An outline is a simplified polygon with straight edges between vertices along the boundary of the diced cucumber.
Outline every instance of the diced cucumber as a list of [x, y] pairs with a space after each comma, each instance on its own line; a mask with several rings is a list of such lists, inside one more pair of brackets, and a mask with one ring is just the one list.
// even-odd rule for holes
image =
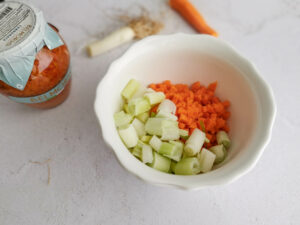
[[196, 144], [188, 143], [186, 143], [184, 149], [185, 152], [187, 156], [194, 156], [199, 152], [201, 148], [199, 149]]
[[177, 116], [176, 116], [173, 114], [169, 112], [167, 112], [160, 110], [162, 111], [159, 111], [156, 115], [157, 118], [165, 118], [176, 121], [178, 120]]
[[[168, 172], [170, 174], [172, 174], [171, 164]], [[171, 163], [172, 165], [172, 162]]]
[[145, 129], [148, 134], [153, 135], [162, 136], [162, 128], [165, 127], [173, 127], [177, 126], [178, 128], [178, 123], [179, 122], [170, 120], [163, 118], [149, 118], [146, 123], [145, 125]]
[[148, 134], [152, 135], [156, 135], [161, 136], [162, 134], [162, 124], [165, 119], [161, 118], [149, 118], [146, 123], [145, 125], [145, 129]]
[[199, 152], [203, 145], [205, 140], [205, 133], [200, 130], [196, 128], [188, 139], [187, 138], [186, 144], [184, 148], [184, 150], [188, 156], [193, 156], [197, 154]]
[[212, 169], [214, 162], [216, 158], [216, 155], [210, 151], [204, 148], [203, 148], [198, 156], [199, 161], [201, 166], [201, 172], [205, 172], [204, 173], [208, 172]]
[[140, 148], [142, 148], [145, 144], [143, 141], [139, 140], [138, 141], [137, 146]]
[[146, 135], [140, 138], [142, 139], [139, 139], [143, 142], [148, 144], [152, 137], [153, 136]]
[[178, 129], [178, 122], [176, 121], [171, 120], [167, 119], [164, 119], [162, 123], [162, 128], [165, 127], [177, 127]]
[[154, 152], [153, 159], [152, 163], [148, 165], [151, 167], [160, 171], [168, 173], [169, 169], [170, 169], [171, 161], [170, 159], [161, 155], [156, 152]]
[[148, 120], [149, 116], [149, 112], [145, 112], [143, 113], [142, 113], [138, 115], [137, 115], [136, 119], [137, 118], [142, 122], [144, 123]]
[[213, 163], [217, 164], [222, 162], [225, 158], [227, 153], [225, 147], [222, 145], [218, 145], [211, 147], [209, 150], [213, 152], [216, 156], [215, 162]]
[[183, 129], [179, 129], [179, 133], [181, 137], [188, 137], [189, 136], [189, 132]]
[[218, 145], [223, 144], [226, 149], [228, 149], [230, 147], [231, 143], [230, 138], [229, 140], [228, 134], [224, 131], [219, 131], [216, 136], [217, 139], [217, 143], [220, 144]]
[[159, 105], [158, 110], [158, 111], [162, 111], [167, 112], [174, 114], [176, 113], [176, 106], [173, 101], [169, 100], [170, 99], [166, 99]]
[[114, 116], [115, 125], [118, 127], [122, 127], [129, 124], [132, 121], [133, 117], [132, 115], [128, 114], [123, 111], [122, 111], [115, 113]]
[[146, 93], [151, 93], [156, 92], [151, 88], [147, 88], [146, 91]]
[[149, 111], [151, 108], [151, 107], [148, 101], [144, 98], [134, 98], [136, 99], [131, 99], [128, 104], [128, 109], [130, 113], [131, 114], [135, 116], [136, 116], [145, 112]]
[[161, 102], [165, 99], [165, 94], [162, 92], [153, 92], [151, 93], [147, 93], [145, 94], [145, 98], [148, 100], [151, 105], [155, 105]]
[[158, 137], [154, 135], [149, 142], [149, 143], [151, 146], [155, 151], [159, 151], [159, 150], [161, 146], [162, 142]]
[[175, 169], [175, 174], [180, 175], [194, 175], [200, 173], [201, 169], [199, 161], [196, 157], [189, 157], [181, 160], [176, 164]]
[[137, 98], [143, 97], [145, 95], [147, 88], [145, 86], [141, 85], [140, 86], [133, 96], [131, 97], [132, 99]]
[[148, 145], [144, 144], [142, 148], [142, 154], [141, 159], [143, 163], [152, 163], [153, 159], [153, 153], [152, 148]]
[[187, 158], [189, 157], [184, 150], [182, 154], [182, 159]]
[[139, 137], [140, 138], [144, 136], [145, 135], [146, 135], [145, 129], [145, 125], [139, 120], [135, 118], [132, 123], [132, 124], [136, 131]]
[[136, 146], [138, 142], [138, 136], [136, 131], [134, 127], [130, 124], [127, 128], [121, 129], [118, 130], [120, 136], [124, 143], [127, 147], [127, 148], [131, 148]]
[[131, 153], [136, 157], [140, 159], [141, 159], [142, 155], [142, 149], [140, 147], [136, 146], [135, 146]]
[[128, 108], [128, 104], [127, 103], [123, 105], [123, 108], [125, 112], [129, 114], [130, 113]]
[[172, 160], [171, 162], [170, 169], [172, 173], [175, 173], [175, 169], [177, 164], [178, 163]]
[[158, 151], [158, 153], [159, 153], [167, 157], [170, 156], [174, 156], [176, 151], [176, 146], [173, 144], [165, 142], [162, 142], [162, 143]]
[[161, 140], [178, 140], [180, 138], [179, 133], [179, 131], [178, 126], [173, 125], [175, 126], [170, 126], [162, 127], [162, 135]]
[[181, 157], [182, 157], [183, 149], [184, 146], [182, 142], [178, 141], [170, 141], [171, 144], [175, 145], [175, 152], [173, 156], [169, 156], [169, 158], [170, 158], [176, 161], [176, 162], [180, 161]]
[[124, 98], [128, 100], [135, 94], [138, 89], [140, 85], [139, 82], [133, 79], [131, 79], [127, 84], [123, 90], [122, 89], [122, 93], [121, 93]]
[[164, 156], [174, 160], [177, 161], [179, 161], [181, 157], [183, 149], [183, 145], [178, 142], [172, 141], [169, 142], [171, 143], [162, 142], [160, 149], [157, 151]]

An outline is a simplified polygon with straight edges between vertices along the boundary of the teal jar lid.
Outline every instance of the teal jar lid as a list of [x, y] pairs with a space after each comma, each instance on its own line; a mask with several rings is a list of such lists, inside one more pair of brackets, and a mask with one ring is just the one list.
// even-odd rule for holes
[[24, 89], [30, 76], [37, 53], [45, 46], [51, 50], [64, 44], [57, 33], [48, 25], [44, 18], [42, 11], [30, 5], [19, 2], [11, 1], [0, 3], [0, 80], [4, 82], [10, 86], [20, 90]]

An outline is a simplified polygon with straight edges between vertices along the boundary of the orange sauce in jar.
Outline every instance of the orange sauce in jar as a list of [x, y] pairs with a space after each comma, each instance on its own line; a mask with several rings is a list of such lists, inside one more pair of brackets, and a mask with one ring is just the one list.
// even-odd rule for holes
[[[23, 91], [14, 88], [0, 81], [0, 93], [1, 93], [7, 96], [18, 97], [32, 97], [39, 96], [49, 91], [59, 84], [64, 77], [67, 73], [70, 65], [70, 55], [67, 47], [65, 43], [63, 45], [58, 47], [50, 51], [45, 45], [37, 54], [34, 63], [33, 68], [27, 83]], [[62, 91], [57, 95], [55, 97], [48, 100], [46, 98], [40, 100], [44, 102], [36, 103], [33, 99], [31, 103], [23, 103], [36, 108], [51, 108], [56, 106], [60, 104], [65, 101], [68, 96], [70, 91], [71, 79], [70, 78]], [[59, 31], [52, 26], [57, 33]]]
[[57, 28], [46, 22], [42, 12], [33, 6], [21, 2], [13, 1], [0, 2], [0, 93], [14, 101], [20, 103], [37, 108], [52, 108], [62, 103], [69, 96], [71, 82], [70, 53]]

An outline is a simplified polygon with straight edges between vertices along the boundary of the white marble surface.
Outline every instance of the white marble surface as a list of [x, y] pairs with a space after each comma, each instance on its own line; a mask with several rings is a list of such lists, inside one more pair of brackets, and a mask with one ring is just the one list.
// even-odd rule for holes
[[[116, 21], [117, 15], [127, 10], [137, 11], [140, 6], [144, 6], [155, 16], [163, 21], [166, 27], [162, 33], [186, 32], [190, 34], [194, 32], [177, 14], [170, 10], [165, 1], [159, 0], [144, 1], [106, 0], [96, 0], [80, 1], [70, 0], [60, 1], [32, 0], [32, 3], [43, 10], [48, 20], [59, 27], [71, 50], [73, 67], [73, 88], [70, 98], [61, 106], [52, 110], [44, 111], [33, 110], [11, 102], [4, 97], [0, 97], [0, 225], [107, 225], [122, 224], [126, 225], [163, 224], [252, 224], [293, 225], [300, 224], [300, 167], [299, 163], [300, 153], [299, 145], [300, 113], [300, 0], [191, 0], [205, 16], [211, 25], [219, 31], [221, 38], [229, 42], [255, 63], [273, 88], [278, 107], [278, 112], [272, 140], [255, 169], [244, 177], [230, 185], [211, 188], [196, 192], [189, 192], [153, 186], [144, 183], [125, 171], [118, 163], [113, 154], [104, 144], [93, 110], [93, 104], [96, 85], [104, 75], [110, 63], [124, 52], [128, 45], [93, 59], [88, 59], [82, 49], [86, 42], [118, 27], [122, 24]], [[47, 186], [47, 165], [35, 165], [29, 161], [43, 161], [50, 158], [51, 182]]]

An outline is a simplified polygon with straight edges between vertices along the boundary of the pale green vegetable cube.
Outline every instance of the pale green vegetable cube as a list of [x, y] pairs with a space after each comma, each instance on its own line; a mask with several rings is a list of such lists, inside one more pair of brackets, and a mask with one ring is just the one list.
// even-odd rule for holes
[[145, 125], [139, 120], [135, 118], [132, 123], [132, 124], [136, 131], [139, 137], [140, 138], [144, 136], [145, 135], [146, 135], [145, 129]]
[[170, 169], [171, 161], [170, 159], [161, 155], [156, 152], [154, 152], [153, 159], [152, 163], [148, 165], [151, 167], [155, 169], [163, 172], [168, 173], [169, 169]]
[[182, 159], [187, 158], [189, 157], [184, 150], [182, 154]]
[[201, 149], [204, 143], [206, 135], [205, 134], [205, 133], [200, 130], [196, 128], [188, 139], [187, 138], [186, 144], [184, 148], [185, 153], [189, 156], [193, 156], [197, 154]]
[[130, 113], [128, 108], [128, 104], [124, 104], [123, 106], [123, 110], [127, 113], [129, 114]]
[[165, 118], [176, 121], [178, 120], [177, 116], [176, 116], [173, 114], [169, 112], [167, 112], [160, 110], [162, 111], [159, 111], [156, 115], [157, 118]]
[[138, 158], [141, 159], [142, 155], [142, 150], [139, 146], [135, 146], [131, 153]]
[[211, 147], [209, 150], [215, 154], [216, 156], [215, 162], [213, 163], [217, 164], [222, 162], [226, 157], [227, 153], [225, 147], [222, 145], [218, 145]]
[[174, 102], [168, 99], [164, 99], [166, 100], [163, 100], [160, 104], [158, 108], [158, 112], [161, 111], [168, 112], [174, 114], [176, 113], [176, 106]]
[[144, 98], [137, 98], [135, 99], [131, 99], [128, 104], [128, 109], [131, 114], [135, 116], [136, 116], [145, 112], [149, 111], [151, 108], [151, 106], [148, 101]]
[[216, 155], [210, 151], [204, 148], [203, 148], [200, 153], [199, 153], [197, 157], [198, 157], [200, 164], [201, 168], [201, 172], [205, 173], [210, 171], [212, 169], [214, 162], [216, 158]]
[[161, 102], [165, 99], [165, 94], [162, 92], [153, 92], [151, 93], [147, 93], [145, 94], [145, 98], [148, 100], [151, 105], [155, 105]]
[[123, 111], [122, 111], [115, 113], [114, 116], [115, 125], [118, 127], [122, 127], [129, 124], [132, 121], [133, 117], [132, 115], [128, 114]]
[[133, 79], [131, 79], [127, 84], [123, 90], [122, 89], [122, 93], [121, 93], [124, 98], [128, 100], [134, 95], [139, 88], [140, 86], [139, 82]]
[[[184, 149], [186, 155], [189, 156], [194, 156], [198, 153], [197, 148], [197, 146], [191, 143], [186, 143]], [[200, 152], [200, 149], [199, 150]]]
[[219, 131], [216, 136], [217, 139], [217, 143], [220, 144], [218, 145], [223, 144], [226, 149], [228, 149], [230, 147], [231, 143], [230, 138], [229, 140], [228, 134], [224, 131]]
[[179, 162], [181, 158], [183, 153], [183, 148], [184, 146], [182, 142], [178, 141], [170, 141], [171, 144], [174, 144], [176, 149], [175, 150], [175, 154], [173, 156], [169, 156], [169, 158], [170, 158], [178, 162], [178, 160]]
[[164, 156], [174, 160], [177, 161], [179, 161], [181, 157], [183, 150], [183, 144], [174, 141], [170, 141], [170, 143], [162, 142], [160, 149], [157, 151]]
[[159, 151], [159, 150], [161, 146], [162, 142], [158, 137], [154, 135], [149, 142], [149, 143], [151, 146], [155, 151]]
[[162, 127], [162, 135], [161, 140], [178, 140], [180, 138], [178, 126], [169, 126], [167, 127]]
[[183, 129], [179, 129], [179, 133], [181, 137], [188, 137], [189, 136], [189, 132]]
[[178, 163], [172, 160], [171, 162], [170, 169], [172, 173], [175, 173], [175, 169], [177, 164]]
[[175, 174], [180, 175], [194, 175], [200, 173], [201, 169], [199, 161], [196, 157], [189, 157], [181, 160], [176, 164], [175, 169]]
[[137, 98], [143, 97], [145, 94], [147, 90], [147, 89], [144, 85], [140, 85], [140, 86], [133, 96], [131, 97], [132, 99]]
[[143, 113], [142, 113], [136, 116], [136, 118], [138, 118], [141, 122], [146, 123], [147, 119], [148, 121], [149, 116], [149, 112], [145, 112]]
[[146, 91], [146, 93], [151, 93], [156, 92], [151, 88], [147, 88]]
[[162, 134], [162, 127], [163, 121], [166, 119], [160, 118], [149, 118], [146, 123], [145, 125], [145, 129], [148, 134], [152, 135], [156, 135], [161, 136]]
[[146, 135], [144, 136], [140, 139], [140, 140], [145, 143], [149, 143], [152, 137], [153, 136]]
[[136, 146], [138, 142], [138, 136], [135, 129], [132, 125], [129, 125], [127, 128], [121, 129], [118, 130], [120, 136], [124, 143], [127, 147], [127, 148], [131, 148]]
[[142, 148], [142, 155], [141, 159], [143, 163], [152, 163], [153, 159], [153, 153], [152, 148], [148, 145], [144, 144]]
[[162, 123], [162, 128], [167, 127], [177, 127], [178, 129], [178, 122], [176, 121], [171, 120], [167, 119], [164, 119]]
[[165, 142], [162, 142], [162, 143], [158, 151], [158, 153], [159, 153], [167, 157], [170, 156], [174, 156], [175, 154], [176, 146], [173, 144]]
[[162, 136], [163, 129], [161, 128], [166, 127], [178, 127], [178, 122], [163, 118], [149, 118], [146, 123], [145, 125], [145, 129], [148, 134], [153, 135]]
[[140, 148], [142, 148], [145, 144], [143, 141], [139, 140], [138, 141], [137, 146]]

